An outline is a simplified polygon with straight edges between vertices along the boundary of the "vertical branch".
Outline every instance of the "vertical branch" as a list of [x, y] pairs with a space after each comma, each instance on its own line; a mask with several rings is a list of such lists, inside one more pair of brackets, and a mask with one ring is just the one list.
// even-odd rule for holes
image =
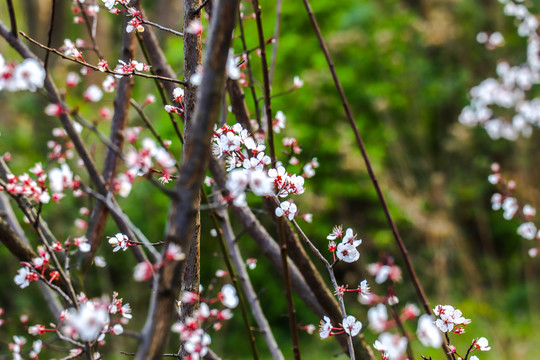
[[[127, 125], [129, 117], [129, 108], [134, 82], [133, 78], [128, 76], [119, 78], [114, 101], [114, 113], [111, 125], [110, 136], [110, 143], [114, 145], [117, 149], [122, 149], [124, 144], [124, 136], [123, 132]], [[102, 202], [98, 200], [92, 212], [87, 233], [87, 237], [91, 245], [91, 251], [85, 256], [84, 271], [88, 269], [101, 241], [109, 212], [107, 206]], [[102, 174], [107, 190], [112, 188], [113, 181], [117, 174], [120, 159], [119, 154], [108, 146]], [[128, 62], [135, 57], [135, 38], [133, 34], [123, 31], [123, 37], [121, 49], [121, 60]], [[125, 24], [121, 27], [124, 28]]]
[[270, 88], [272, 85], [275, 73], [276, 64], [278, 48], [281, 23], [282, 13], [282, 0], [276, 0], [276, 19], [274, 31], [273, 42], [271, 62], [269, 74], [269, 78]]
[[[197, 93], [197, 98], [190, 136], [185, 138], [185, 149], [183, 162], [176, 188], [178, 199], [173, 200], [173, 205], [171, 209], [164, 249], [165, 252], [169, 244], [177, 244], [190, 256], [191, 242], [196, 223], [199, 193], [210, 156], [210, 142], [213, 126], [219, 114], [225, 78], [225, 65], [231, 43], [231, 35], [233, 31], [239, 0], [221, 0], [216, 5], [210, 26], [202, 80]], [[161, 267], [154, 281], [150, 307], [135, 360], [160, 359], [170, 331], [170, 323], [174, 313], [175, 300], [179, 290], [181, 276], [185, 262], [172, 262]]]
[[7, 3], [9, 15], [11, 26], [11, 34], [15, 37], [19, 36], [18, 35], [17, 24], [16, 19], [15, 12], [12, 0], [7, 0]]
[[[326, 267], [330, 277], [332, 285], [334, 289], [337, 293], [338, 302], [340, 307], [342, 319], [346, 319], [347, 315], [342, 295], [337, 291], [339, 286], [338, 285], [333, 268], [333, 267], [319, 251], [307, 237], [301, 229], [295, 220], [293, 220], [293, 224], [297, 231], [299, 232], [306, 243]], [[351, 360], [355, 360], [355, 354], [352, 340], [352, 336], [348, 333], [347, 340], [349, 351], [349, 356]]]
[[[52, 36], [53, 32], [55, 15], [56, 9], [56, 0], [52, 0], [51, 12], [49, 28], [48, 33], [47, 47], [51, 48], [52, 40]], [[48, 50], [45, 55], [44, 63], [44, 67], [47, 72], [48, 66], [48, 62], [50, 54]]]
[[[184, 78], [188, 80], [197, 72], [197, 68], [202, 64], [202, 41], [200, 35], [189, 33], [188, 28], [191, 21], [201, 21], [201, 12], [196, 10], [201, 6], [201, 0], [184, 0], [184, 34], [183, 38], [184, 48]], [[191, 246], [188, 252], [190, 254], [185, 263], [182, 281], [182, 291], [197, 292], [199, 288], [200, 278], [200, 211], [196, 209], [195, 222], [190, 242]], [[196, 92], [197, 88], [187, 81], [184, 90], [184, 138], [190, 138], [193, 127], [193, 117], [196, 104]], [[198, 303], [181, 302], [181, 321], [192, 315], [193, 311], [198, 305]], [[199, 209], [201, 198], [199, 193], [195, 201], [195, 206]], [[185, 356], [186, 354], [182, 347], [180, 352]], [[188, 145], [184, 142], [184, 153]]]
[[[257, 360], [259, 359], [256, 342], [252, 328], [249, 322], [246, 300], [245, 301], [244, 293], [240, 291], [240, 287], [236, 271], [241, 269], [235, 261], [234, 267], [231, 258], [236, 259], [231, 254], [231, 249], [228, 245], [230, 237], [233, 237], [231, 241], [236, 241], [233, 236], [232, 229], [229, 223], [229, 227], [222, 228], [223, 232], [218, 234], [219, 240], [223, 254], [223, 258], [230, 275], [233, 285], [237, 292], [244, 325], [248, 334], [249, 341], [253, 355], [253, 358]], [[222, 222], [228, 214], [224, 208], [221, 208], [211, 213], [212, 220], [217, 229], [220, 227], [217, 219], [218, 216]], [[206, 204], [209, 204], [208, 198], [204, 192], [204, 189], [201, 189]]]
[[261, 17], [261, 9], [258, 0], [252, 0], [256, 20], [259, 43], [259, 48], [261, 52], [261, 60], [263, 80], [265, 111], [267, 126], [268, 143], [270, 151], [270, 156], [272, 160], [272, 165], [276, 167], [276, 160], [272, 122], [271, 95], [267, 60], [266, 55], [265, 42]]
[[[261, 9], [258, 0], [252, 0], [257, 25], [259, 44], [260, 49], [264, 89], [265, 108], [268, 142], [273, 167], [276, 167], [276, 158], [274, 142], [274, 137], [272, 125], [272, 114], [271, 105], [270, 86], [268, 68], [266, 56], [265, 43], [261, 17]], [[287, 243], [284, 230], [284, 220], [281, 218], [277, 220], [278, 230], [278, 234], [280, 241], [281, 253], [285, 291], [287, 299], [287, 305], [289, 317], [290, 328], [293, 345], [293, 351], [295, 359], [301, 359], [298, 332], [296, 324], [296, 314], [292, 297], [292, 291], [288, 268]]]
[[264, 131], [262, 126], [260, 110], [259, 109], [259, 103], [256, 92], [254, 84], [254, 80], [253, 73], [251, 65], [250, 57], [250, 53], [248, 50], [245, 37], [243, 25], [243, 21], [240, 15], [240, 10], [238, 10], [239, 14], [239, 21], [240, 37], [242, 44], [244, 53], [246, 54], [247, 60], [248, 84], [250, 89], [254, 104], [254, 108], [256, 120], [260, 131]]

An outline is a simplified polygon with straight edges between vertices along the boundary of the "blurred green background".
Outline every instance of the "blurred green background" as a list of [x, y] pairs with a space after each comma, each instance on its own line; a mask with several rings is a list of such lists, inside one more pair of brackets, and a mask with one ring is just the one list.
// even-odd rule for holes
[[[516, 235], [517, 221], [504, 221], [501, 214], [490, 209], [490, 197], [495, 189], [486, 181], [492, 161], [499, 162], [505, 174], [517, 181], [517, 198], [534, 206], [540, 203], [538, 158], [539, 134], [518, 141], [490, 140], [483, 129], [462, 127], [456, 120], [466, 102], [469, 89], [494, 73], [499, 58], [518, 64], [525, 60], [525, 40], [518, 37], [511, 19], [504, 16], [498, 1], [442, 0], [351, 0], [333, 1], [313, 0], [312, 4], [381, 184], [431, 304], [453, 304], [472, 320], [465, 334], [451, 339], [463, 352], [475, 337], [485, 336], [490, 340], [491, 352], [479, 354], [481, 359], [540, 358], [538, 346], [540, 311], [537, 260], [526, 256], [530, 243]], [[323, 250], [327, 245], [326, 236], [336, 223], [353, 228], [363, 240], [360, 262], [339, 265], [336, 270], [341, 282], [354, 286], [365, 278], [381, 294], [387, 291], [368, 275], [365, 267], [385, 254], [393, 256], [399, 266], [403, 265], [348, 125], [323, 55], [301, 1], [284, 2], [273, 94], [290, 90], [294, 76], [300, 76], [306, 84], [301, 89], [273, 99], [273, 111], [282, 110], [287, 118], [287, 128], [277, 136], [277, 149], [282, 152], [281, 138], [294, 136], [302, 146], [301, 164], [316, 156], [320, 164], [315, 177], [306, 180], [306, 193], [294, 199], [302, 213], [313, 213], [314, 223], [302, 223], [306, 232]], [[36, 162], [46, 163], [47, 141], [52, 139], [51, 130], [61, 124], [42, 112], [47, 103], [44, 93], [9, 93], [0, 91], [0, 153], [12, 153], [11, 169], [16, 175], [26, 171]], [[105, 241], [97, 254], [106, 257], [108, 268], [94, 268], [84, 282], [84, 289], [89, 298], [117, 292], [132, 305], [134, 317], [126, 329], [138, 332], [145, 320], [150, 286], [132, 282], [132, 269], [136, 262], [129, 253], [114, 253]], [[25, 333], [17, 317], [28, 313], [31, 324], [52, 321], [34, 285], [22, 291], [12, 282], [19, 265], [1, 245], [0, 260], [4, 268], [0, 280], [0, 305], [6, 312], [6, 322], [0, 329], [0, 340], [9, 342], [11, 335]], [[282, 283], [269, 262], [261, 256], [246, 234], [239, 240], [244, 256], [258, 258], [258, 266], [249, 272], [286, 358], [292, 355]], [[170, 201], [148, 182], [137, 181], [129, 198], [118, 200], [135, 224], [153, 241], [162, 240]], [[84, 234], [73, 225], [81, 206], [92, 207], [92, 199], [67, 197], [57, 204], [45, 205], [43, 215], [60, 240]], [[225, 359], [248, 359], [250, 354], [239, 311], [220, 333], [212, 332], [212, 349]], [[41, 42], [46, 42], [51, 1], [26, 1], [16, 3], [19, 28]], [[211, 222], [202, 212], [201, 277], [203, 285], [222, 286], [213, 276], [217, 269], [225, 268], [216, 239], [210, 236]], [[66, 92], [66, 101], [107, 133], [108, 121], [99, 119], [97, 111], [102, 105], [112, 109], [113, 94], [107, 94], [98, 106], [82, 104], [80, 98], [87, 85], [104, 81], [103, 73], [89, 74], [84, 83]], [[116, 63], [122, 30], [119, 18], [101, 9], [97, 41], [112, 66]], [[182, 29], [182, 2], [143, 1], [149, 19], [172, 28]], [[74, 24], [68, 4], [59, 5], [52, 46], [59, 48], [65, 38], [87, 38], [84, 26]], [[301, 349], [306, 359], [328, 358], [341, 352], [336, 342], [301, 332]], [[172, 150], [179, 154], [181, 148], [162, 105], [157, 102], [144, 109], [162, 135], [173, 140]], [[158, 32], [168, 58], [181, 77], [183, 67], [182, 40]], [[134, 352], [135, 340], [121, 336], [101, 351], [105, 359], [125, 359], [120, 351]], [[501, 31], [505, 37], [506, 46], [490, 51], [474, 40], [479, 31]], [[80, 68], [51, 55], [51, 72], [60, 88], [65, 88], [65, 75]], [[265, 37], [272, 36], [275, 18], [274, 1], [261, 0]], [[414, 291], [406, 274], [396, 290], [402, 304], [416, 302]], [[134, 97], [141, 104], [148, 93], [158, 95], [152, 82], [138, 77]], [[102, 164], [104, 149], [95, 135], [86, 130], [82, 134], [90, 145], [98, 164]], [[367, 309], [351, 295], [347, 300], [348, 312], [365, 322]], [[244, 23], [249, 49], [258, 44], [254, 19], [245, 19]], [[320, 321], [297, 300], [298, 321], [303, 325]], [[259, 57], [251, 55], [258, 96], [262, 96]], [[422, 354], [442, 358], [440, 351], [424, 349], [416, 339], [412, 345], [417, 359]], [[1, 40], [0, 51], [7, 61], [21, 59]], [[243, 2], [243, 13], [247, 18], [252, 12], [251, 2]], [[69, 164], [86, 180], [85, 172], [72, 160]], [[85, 50], [85, 60], [97, 64], [97, 57]], [[112, 235], [118, 231], [110, 220], [105, 234]], [[133, 111], [130, 126], [143, 125]], [[259, 200], [249, 197], [251, 207], [263, 208]], [[241, 41], [236, 37], [233, 44], [237, 53], [242, 51]], [[4, 343], [0, 343], [0, 358], [9, 353]], [[373, 343], [377, 336], [366, 330], [368, 342]], [[259, 350], [266, 355], [263, 339], [258, 338]], [[246, 90], [247, 105], [253, 110], [253, 100]], [[169, 341], [171, 352], [177, 348], [177, 339]], [[261, 212], [260, 220], [269, 225], [271, 220]], [[0, 10], [0, 19], [7, 24], [7, 13]], [[407, 326], [414, 333], [415, 321]], [[28, 237], [36, 241], [28, 226]], [[152, 136], [145, 129], [142, 137]]]

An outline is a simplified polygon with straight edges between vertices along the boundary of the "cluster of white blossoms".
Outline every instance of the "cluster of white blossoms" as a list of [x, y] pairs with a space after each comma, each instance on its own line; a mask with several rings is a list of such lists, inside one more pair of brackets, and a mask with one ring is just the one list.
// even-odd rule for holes
[[[521, 65], [513, 66], [504, 61], [499, 62], [496, 70], [498, 77], [486, 79], [470, 91], [471, 100], [469, 105], [464, 108], [459, 117], [460, 122], [468, 126], [480, 125], [484, 127], [491, 138], [495, 139], [504, 138], [510, 140], [514, 140], [521, 136], [530, 136], [533, 126], [540, 126], [540, 98], [527, 99], [527, 94], [533, 86], [540, 83], [540, 37], [537, 32], [539, 22], [535, 15], [531, 14], [525, 5], [511, 0], [499, 0], [504, 6], [504, 14], [515, 18], [518, 24], [518, 35], [527, 38], [527, 61]], [[512, 119], [506, 117], [509, 111], [513, 112]]]
[[[180, 339], [184, 344], [185, 351], [189, 353], [190, 359], [195, 360], [202, 359], [208, 352], [208, 348], [211, 342], [211, 336], [205, 331], [211, 323], [214, 330], [219, 330], [223, 327], [223, 322], [231, 319], [233, 315], [230, 309], [235, 308], [239, 302], [234, 286], [227, 284], [222, 287], [217, 299], [203, 299], [195, 292], [183, 292], [180, 303], [193, 303], [199, 300], [201, 303], [198, 309], [194, 311], [192, 316], [187, 317], [183, 322], [178, 322], [173, 325], [172, 331], [180, 334]], [[218, 299], [226, 308], [221, 310], [214, 308], [211, 309], [208, 304], [213, 304]]]
[[175, 167], [176, 161], [167, 149], [157, 145], [153, 139], [149, 138], [143, 138], [140, 149], [134, 148], [129, 149], [125, 156], [125, 162], [127, 169], [122, 173], [118, 175], [114, 182], [114, 191], [123, 197], [128, 197], [131, 191], [133, 183], [138, 176], [143, 176], [151, 172], [159, 172], [162, 176], [158, 179], [163, 183], [168, 183], [176, 171]]
[[[123, 299], [118, 299], [118, 294], [114, 291], [112, 302], [97, 299], [93, 300], [88, 300], [83, 294], [79, 295], [79, 300], [80, 304], [78, 309], [73, 308], [63, 313], [62, 318], [65, 320], [62, 327], [62, 333], [67, 336], [73, 339], [91, 342], [96, 341], [102, 342], [107, 334], [118, 335], [124, 333], [123, 325], [126, 325], [132, 317], [130, 303], [123, 303]], [[110, 319], [115, 315], [121, 315], [117, 320]], [[43, 328], [42, 333], [47, 332]]]
[[[74, 190], [74, 196], [81, 196], [82, 194], [79, 188], [80, 182], [78, 178], [74, 177], [68, 165], [64, 163], [60, 168], [52, 168], [47, 175], [40, 162], [35, 164], [29, 171], [37, 177], [36, 179], [32, 178], [29, 174], [25, 173], [19, 176], [8, 174], [7, 179], [8, 181], [5, 188], [0, 187], [0, 191], [4, 190], [13, 195], [23, 196], [38, 203], [47, 203], [51, 200], [58, 201], [65, 196], [64, 192], [68, 189]], [[49, 187], [47, 188], [46, 183], [47, 177], [49, 181]]]
[[42, 340], [37, 340], [32, 343], [32, 349], [28, 354], [28, 349], [22, 349], [27, 342], [26, 338], [19, 336], [13, 336], [13, 342], [8, 343], [8, 349], [12, 354], [13, 360], [22, 360], [24, 356], [29, 355], [31, 359], [38, 359], [42, 348], [43, 344]]
[[[268, 196], [275, 195], [284, 198], [292, 194], [302, 194], [304, 190], [304, 177], [287, 173], [285, 167], [279, 164], [274, 168], [269, 168], [271, 161], [270, 157], [264, 153], [265, 145], [258, 143], [239, 123], [232, 126], [225, 125], [215, 131], [212, 139], [213, 155], [219, 158], [224, 157], [229, 174], [226, 184], [231, 199], [235, 205], [245, 205], [246, 189], [259, 196]], [[275, 210], [276, 216], [285, 216], [292, 220], [297, 212], [297, 206], [289, 201], [284, 201]]]
[[325, 339], [333, 335], [337, 335], [345, 333], [353, 337], [359, 334], [362, 328], [362, 323], [353, 316], [351, 315], [345, 317], [339, 327], [335, 327], [333, 326], [329, 317], [325, 316], [324, 317], [320, 324], [319, 334], [322, 339]]
[[[395, 319], [390, 321], [385, 303], [380, 303], [368, 310], [369, 327], [376, 333], [380, 334], [378, 339], [374, 344], [374, 348], [380, 352], [383, 358], [391, 360], [393, 359], [400, 360], [405, 353], [407, 348], [407, 338], [399, 335], [388, 332], [389, 329], [397, 326]], [[435, 325], [432, 317], [425, 314], [419, 317], [417, 327], [417, 334], [418, 338], [423, 345], [428, 347], [439, 348], [441, 347], [443, 340], [441, 333]], [[420, 314], [420, 310], [414, 305], [410, 304], [404, 307], [399, 321], [413, 320]]]
[[[342, 226], [334, 226], [332, 233], [327, 236], [327, 239], [330, 240], [329, 245], [329, 250], [336, 255], [338, 259], [346, 262], [351, 263], [356, 261], [360, 258], [360, 254], [357, 248], [362, 242], [362, 240], [356, 238], [357, 236], [350, 227], [348, 228], [344, 235]], [[335, 239], [341, 239], [340, 243], [336, 245]]]
[[528, 204], [521, 206], [516, 198], [512, 195], [516, 185], [514, 181], [507, 181], [501, 176], [499, 164], [495, 163], [491, 166], [492, 173], [488, 177], [488, 181], [492, 184], [502, 186], [502, 193], [497, 192], [492, 195], [491, 200], [492, 209], [496, 211], [503, 210], [503, 219], [510, 220], [515, 218], [519, 218], [523, 221], [517, 229], [517, 233], [526, 240], [536, 240], [536, 246], [532, 247], [528, 252], [529, 256], [536, 257], [540, 249], [537, 242], [540, 242], [540, 231], [532, 220], [536, 214], [536, 209], [532, 206]]
[[46, 74], [45, 70], [38, 60], [31, 58], [27, 58], [21, 64], [13, 63], [6, 63], [4, 58], [0, 53], [0, 91], [4, 89], [11, 92], [28, 90], [29, 91], [34, 92], [38, 89], [43, 87]]
[[452, 331], [459, 334], [464, 332], [463, 326], [470, 324], [472, 320], [464, 318], [461, 310], [457, 309], [450, 305], [437, 305], [433, 310], [435, 315], [438, 317], [435, 324], [439, 330], [446, 333]]

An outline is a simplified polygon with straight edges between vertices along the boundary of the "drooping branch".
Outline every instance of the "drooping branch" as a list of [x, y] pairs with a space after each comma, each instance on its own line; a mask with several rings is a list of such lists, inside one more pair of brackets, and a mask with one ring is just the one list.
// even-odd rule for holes
[[77, 58], [71, 57], [64, 54], [56, 49], [48, 47], [33, 39], [23, 32], [20, 32], [21, 36], [29, 40], [29, 41], [43, 49], [55, 54], [66, 60], [71, 61], [83, 66], [91, 69], [95, 71], [99, 71], [110, 74], [123, 77], [128, 77], [135, 76], [152, 79], [167, 81], [179, 84], [184, 84], [184, 81], [179, 80], [174, 78], [166, 78], [159, 76], [147, 74], [138, 71], [134, 71], [130, 73], [117, 72], [113, 70], [107, 69], [100, 69], [98, 66], [90, 64], [81, 60]]
[[[361, 135], [355, 121], [344, 91], [336, 72], [335, 67], [317, 21], [313, 13], [309, 0], [303, 0], [303, 2], [319, 42], [321, 48], [324, 54], [336, 88], [338, 92], [349, 123], [354, 133], [357, 145], [360, 151], [369, 175], [378, 197], [382, 208], [394, 238], [399, 248], [405, 263], [407, 271], [415, 288], [418, 297], [426, 313], [430, 315], [434, 315], [432, 311], [424, 291], [417, 276], [407, 249], [400, 235], [397, 227], [390, 212], [377, 177], [374, 171], [368, 155]], [[451, 359], [449, 349], [443, 345], [443, 350], [447, 358]]]

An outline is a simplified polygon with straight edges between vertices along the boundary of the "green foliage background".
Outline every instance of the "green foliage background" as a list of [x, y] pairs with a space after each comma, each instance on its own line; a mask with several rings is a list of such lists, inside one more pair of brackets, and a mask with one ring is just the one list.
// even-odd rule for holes
[[[458, 114], [467, 102], [468, 89], [493, 74], [498, 58], [518, 63], [524, 60], [526, 43], [515, 34], [515, 28], [497, 1], [441, 0], [354, 0], [332, 1], [314, 0], [313, 6], [376, 171], [432, 305], [453, 304], [472, 320], [465, 334], [454, 338], [459, 349], [465, 349], [474, 337], [487, 336], [493, 351], [481, 354], [481, 359], [535, 358], [540, 355], [537, 345], [539, 313], [538, 261], [527, 257], [528, 244], [515, 233], [519, 222], [503, 220], [501, 214], [490, 210], [489, 198], [494, 190], [486, 181], [491, 162], [498, 161], [504, 171], [518, 182], [518, 197], [535, 206], [540, 204], [537, 161], [538, 131], [531, 138], [514, 142], [490, 140], [482, 129], [467, 128], [457, 123]], [[273, 111], [282, 110], [287, 118], [287, 127], [278, 137], [280, 153], [282, 137], [294, 136], [302, 146], [301, 164], [316, 156], [321, 164], [315, 177], [306, 180], [307, 193], [295, 199], [302, 213], [313, 213], [314, 222], [304, 224], [305, 232], [323, 249], [327, 246], [326, 236], [336, 223], [353, 228], [363, 239], [361, 260], [353, 265], [340, 264], [336, 270], [342, 282], [354, 286], [366, 277], [376, 292], [384, 293], [385, 289], [375, 285], [365, 266], [387, 253], [403, 264], [348, 126], [323, 55], [301, 1], [288, 1], [284, 5], [273, 94], [288, 91], [296, 74], [306, 82], [303, 88], [273, 99]], [[47, 101], [43, 95], [0, 93], [0, 151], [12, 153], [11, 169], [18, 175], [38, 161], [46, 163], [46, 144], [59, 121], [43, 114]], [[131, 280], [135, 261], [128, 253], [112, 253], [105, 241], [98, 253], [107, 259], [107, 269], [94, 268], [79, 288], [92, 298], [116, 291], [133, 306], [134, 318], [127, 329], [137, 331], [144, 323], [150, 287]], [[52, 322], [34, 285], [22, 291], [12, 282], [19, 265], [0, 245], [3, 274], [0, 278], [0, 305], [10, 318], [0, 329], [0, 340], [9, 342], [11, 335], [25, 332], [17, 317], [22, 313], [30, 315], [30, 324]], [[245, 234], [238, 240], [245, 256], [258, 258], [257, 268], [249, 272], [287, 359], [292, 356], [282, 283], [275, 268], [263, 257]], [[138, 181], [129, 198], [118, 200], [133, 221], [153, 242], [162, 240], [169, 201], [148, 182]], [[44, 216], [59, 239], [83, 234], [73, 224], [80, 206], [92, 207], [92, 200], [67, 197], [59, 203], [45, 206]], [[220, 333], [213, 333], [213, 349], [225, 359], [249, 359], [248, 343], [237, 312]], [[213, 277], [216, 270], [224, 267], [217, 241], [209, 235], [212, 224], [202, 212], [201, 281], [207, 287], [220, 288], [222, 283]], [[20, 29], [45, 43], [50, 1], [17, 3]], [[99, 42], [111, 65], [115, 63], [122, 29], [115, 15], [101, 14]], [[152, 20], [178, 29], [182, 26], [181, 4], [164, 1], [143, 1]], [[335, 342], [301, 333], [301, 349], [307, 359], [325, 358], [340, 353]], [[84, 29], [71, 23], [69, 8], [60, 9], [53, 45], [59, 48], [64, 38], [85, 37]], [[175, 139], [171, 125], [159, 102], [148, 106], [145, 111], [165, 138]], [[182, 41], [160, 33], [168, 58], [180, 74], [183, 67]], [[507, 46], [489, 52], [474, 40], [478, 31], [498, 31], [504, 34]], [[85, 85], [80, 85], [65, 95], [70, 106], [79, 106], [86, 119], [98, 122], [97, 108], [79, 103]], [[121, 336], [101, 353], [108, 359], [124, 359], [118, 352], [134, 350], [135, 340]], [[67, 72], [80, 70], [74, 65], [52, 57], [51, 75], [61, 84]], [[274, 29], [274, 1], [263, 0], [262, 5], [265, 35], [269, 39]], [[416, 301], [414, 291], [406, 275], [396, 290], [402, 304]], [[142, 104], [147, 93], [155, 93], [153, 82], [137, 78], [134, 99]], [[317, 324], [319, 320], [297, 300], [298, 321]], [[351, 297], [348, 301], [348, 311], [364, 321], [367, 309]], [[95, 146], [96, 162], [102, 164], [104, 151], [95, 136], [85, 130], [84, 137]], [[248, 48], [257, 46], [254, 20], [245, 20]], [[427, 350], [413, 340], [414, 353], [442, 358], [440, 351]], [[20, 58], [1, 41], [0, 51], [8, 61]], [[105, 78], [102, 74], [90, 74], [87, 81], [98, 84]], [[256, 77], [260, 79], [258, 56], [251, 55]], [[102, 103], [112, 109], [113, 95], [107, 93]], [[251, 3], [243, 2], [244, 15], [251, 15]], [[110, 221], [106, 233], [112, 235], [118, 231]], [[262, 209], [262, 203], [253, 197], [251, 206]], [[179, 154], [182, 146], [173, 140], [172, 149]], [[131, 125], [143, 125], [134, 112]], [[0, 342], [0, 357], [8, 353], [4, 343]], [[99, 120], [99, 128], [106, 133], [108, 123]], [[235, 52], [242, 51], [240, 40], [235, 38]], [[253, 109], [253, 100], [246, 91], [247, 104]], [[261, 212], [260, 220], [270, 225], [269, 218]], [[262, 97], [261, 80], [257, 80], [257, 93]], [[369, 343], [377, 337], [367, 330]], [[264, 353], [263, 339], [258, 339], [259, 349]], [[1, 11], [0, 19], [7, 24], [7, 15]], [[98, 62], [90, 52], [86, 61]], [[407, 325], [414, 334], [415, 323]], [[83, 168], [77, 171], [85, 179]]]

